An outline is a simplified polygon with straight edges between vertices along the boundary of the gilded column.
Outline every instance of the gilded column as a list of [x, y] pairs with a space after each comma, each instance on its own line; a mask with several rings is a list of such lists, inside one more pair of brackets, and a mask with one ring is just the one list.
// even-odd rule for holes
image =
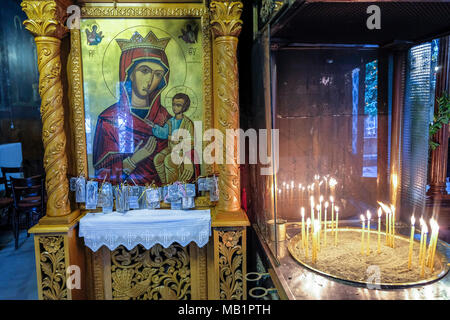
[[68, 30], [63, 23], [65, 9], [55, 0], [31, 0], [29, 1], [22, 1], [21, 5], [28, 18], [24, 23], [25, 27], [34, 35], [37, 48], [39, 77], [39, 92], [41, 99], [42, 136], [44, 148], [44, 166], [46, 174], [46, 187], [48, 198], [46, 216], [43, 220], [47, 223], [58, 222], [70, 222], [70, 206], [68, 198], [67, 164], [66, 147], [66, 136], [64, 130], [64, 114], [62, 102], [63, 94], [61, 79], [61, 70], [60, 49], [61, 39]]
[[[240, 1], [232, 2], [226, 2], [212, 1], [210, 5], [212, 31], [214, 36], [213, 51], [214, 101], [214, 126], [226, 137], [226, 130], [231, 129], [235, 130], [239, 128], [239, 109], [237, 57], [236, 55], [237, 49], [238, 39], [242, 26], [242, 20], [240, 20], [243, 5]], [[233, 148], [224, 148], [226, 152], [224, 163], [218, 164], [219, 174], [219, 184], [220, 196], [218, 206], [218, 210], [224, 212], [236, 212], [241, 210], [240, 195], [240, 176], [239, 167], [237, 159], [237, 151], [239, 146], [238, 142], [233, 144]], [[229, 159], [232, 159], [232, 163], [227, 163]]]

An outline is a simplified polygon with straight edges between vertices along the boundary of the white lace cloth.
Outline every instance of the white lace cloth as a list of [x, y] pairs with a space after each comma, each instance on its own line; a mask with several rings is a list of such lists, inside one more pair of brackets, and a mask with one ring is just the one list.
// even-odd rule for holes
[[123, 244], [129, 251], [139, 244], [149, 249], [158, 243], [166, 248], [175, 242], [185, 247], [193, 240], [199, 247], [203, 247], [208, 241], [211, 234], [211, 219], [210, 210], [169, 210], [161, 209], [155, 210], [144, 209], [140, 210], [130, 210], [124, 214], [116, 212], [106, 214], [102, 213], [89, 213], [80, 220], [79, 236], [84, 237], [85, 245], [95, 252], [103, 245], [112, 250]]

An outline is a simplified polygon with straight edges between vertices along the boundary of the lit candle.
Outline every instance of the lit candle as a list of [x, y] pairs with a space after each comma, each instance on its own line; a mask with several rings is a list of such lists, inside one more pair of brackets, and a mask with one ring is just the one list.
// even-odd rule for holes
[[325, 209], [324, 216], [324, 246], [328, 245], [327, 244], [327, 209], [329, 205], [328, 201], [326, 201], [324, 205]]
[[394, 244], [395, 240], [395, 220], [396, 222], [395, 211], [396, 211], [395, 207], [391, 204], [392, 220], [392, 248], [396, 247], [395, 246]]
[[[312, 231], [312, 263], [315, 263], [316, 249], [316, 232], [314, 231]], [[316, 226], [315, 220], [312, 220], [312, 230], [316, 230]]]
[[408, 264], [408, 269], [411, 270], [412, 258], [413, 247], [414, 237], [414, 229], [415, 219], [413, 215], [411, 218], [411, 228], [410, 243], [409, 247]]
[[385, 229], [386, 239], [386, 245], [389, 245], [388, 236], [388, 229], [389, 217], [389, 213], [385, 211], [386, 217]]
[[420, 266], [422, 259], [422, 254], [423, 242], [424, 236], [423, 238], [424, 232], [424, 226], [425, 224], [423, 219], [421, 216], [420, 220], [421, 232], [420, 240], [419, 251], [419, 266]]
[[309, 240], [309, 230], [311, 222], [310, 218], [308, 218], [306, 222], [307, 223], [306, 236], [306, 258], [308, 258], [308, 254]]
[[433, 272], [434, 268], [434, 261], [436, 250], [438, 240], [439, 228], [438, 222], [434, 220], [434, 238], [432, 254], [431, 259], [430, 265], [429, 267], [431, 268], [431, 272]]
[[301, 229], [302, 235], [302, 248], [305, 248], [305, 222], [304, 217], [305, 213], [305, 209], [303, 206], [301, 209], [302, 225], [302, 231]]
[[370, 227], [371, 213], [368, 209], [367, 212], [367, 255], [371, 254], [370, 253]]
[[388, 215], [388, 221], [389, 227], [388, 225], [389, 242], [389, 246], [392, 247], [392, 213], [389, 209], [387, 213]]
[[364, 255], [364, 242], [365, 244], [364, 240], [365, 224], [365, 218], [363, 214], [361, 214], [361, 217], [360, 215], [362, 225], [361, 232], [362, 236], [361, 234], [361, 255]]
[[382, 211], [380, 207], [378, 210], [378, 236], [377, 253], [380, 254], [381, 252], [381, 220]]
[[335, 246], [337, 246], [338, 229], [338, 221], [339, 211], [339, 207], [336, 206], [336, 222], [335, 237]]
[[331, 216], [332, 214], [331, 224], [332, 234], [334, 231], [334, 197], [332, 196], [330, 196], [331, 208]]
[[[314, 196], [311, 196], [310, 199], [311, 215], [311, 220], [314, 221]], [[312, 232], [314, 232], [314, 224], [311, 225]]]
[[317, 219], [316, 221], [316, 225], [315, 229], [317, 230], [316, 233], [316, 241], [317, 245], [315, 257], [315, 263], [317, 260], [317, 251], [318, 253], [317, 247], [320, 251], [320, 245], [319, 241], [320, 242], [319, 238], [321, 230], [321, 225]]
[[[321, 225], [321, 205], [317, 205], [316, 207], [318, 216], [317, 223], [319, 225]], [[318, 232], [317, 237], [317, 250], [320, 251], [320, 242], [321, 236], [320, 232]]]
[[421, 272], [420, 276], [423, 278], [424, 277], [425, 265], [425, 254], [427, 239], [428, 228], [426, 224], [424, 222], [424, 240], [422, 254], [423, 255], [421, 265]]

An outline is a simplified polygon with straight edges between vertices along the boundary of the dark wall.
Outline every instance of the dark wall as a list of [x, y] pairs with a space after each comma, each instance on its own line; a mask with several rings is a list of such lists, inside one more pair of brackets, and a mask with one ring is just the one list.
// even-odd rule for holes
[[40, 105], [40, 99], [38, 91], [39, 76], [37, 66], [36, 48], [33, 37], [23, 26], [23, 21], [27, 18], [21, 8], [19, 0], [2, 0], [2, 7], [0, 11], [0, 143], [21, 142], [24, 161], [23, 165], [28, 168], [28, 174], [34, 174], [42, 171], [43, 148], [41, 138], [41, 125], [39, 109]]

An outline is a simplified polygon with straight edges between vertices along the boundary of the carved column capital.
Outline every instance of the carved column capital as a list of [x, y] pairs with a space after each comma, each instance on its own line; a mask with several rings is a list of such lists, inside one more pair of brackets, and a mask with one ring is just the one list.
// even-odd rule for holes
[[211, 25], [214, 37], [229, 36], [238, 37], [241, 31], [242, 27], [242, 20], [240, 20], [241, 15], [243, 6], [242, 2], [238, 1], [228, 2], [212, 1], [210, 5], [211, 17]]
[[21, 4], [22, 9], [27, 15], [28, 19], [24, 21], [25, 28], [37, 37], [53, 37], [60, 39], [68, 32], [68, 28], [64, 24], [67, 17], [66, 8], [67, 8], [67, 4], [54, 0], [24, 0]]

